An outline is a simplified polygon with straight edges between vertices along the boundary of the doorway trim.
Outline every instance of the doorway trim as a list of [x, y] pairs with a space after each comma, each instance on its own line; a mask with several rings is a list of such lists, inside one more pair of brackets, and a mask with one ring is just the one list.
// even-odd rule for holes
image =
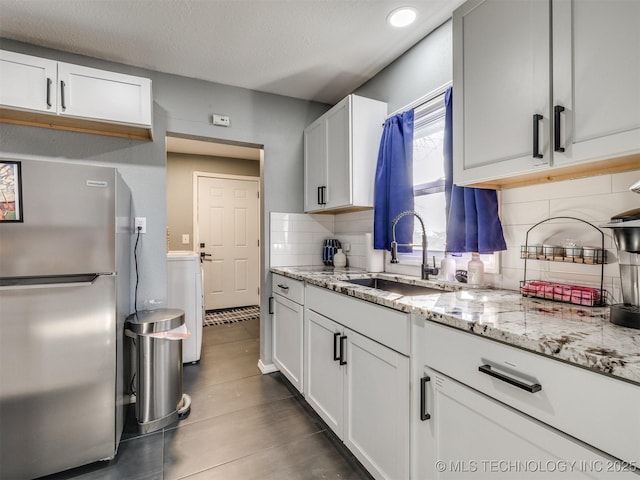
[[256, 199], [258, 212], [258, 226], [257, 230], [258, 236], [258, 244], [256, 247], [258, 250], [258, 283], [259, 287], [258, 298], [259, 305], [261, 306], [262, 285], [261, 279], [263, 258], [262, 257], [263, 244], [262, 235], [262, 205], [261, 176], [250, 176], [194, 171], [192, 175], [193, 186], [192, 190], [193, 194], [193, 230], [192, 234], [194, 251], [199, 252], [199, 233], [198, 210], [198, 182], [199, 178], [211, 178], [250, 181], [256, 182], [258, 194], [258, 198]]

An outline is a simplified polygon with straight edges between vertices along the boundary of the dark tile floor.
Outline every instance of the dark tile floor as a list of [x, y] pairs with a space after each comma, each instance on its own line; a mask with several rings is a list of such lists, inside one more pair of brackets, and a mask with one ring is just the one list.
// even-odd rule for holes
[[310, 480], [315, 479], [368, 480], [372, 478], [311, 409], [297, 391], [278, 373], [262, 376], [257, 367], [259, 355], [259, 321], [248, 321], [237, 324], [204, 327], [202, 358], [198, 365], [185, 365], [183, 389], [192, 397], [192, 408], [188, 417], [161, 431], [141, 436], [137, 432], [133, 408], [129, 406], [125, 430], [116, 458], [107, 462], [99, 462], [44, 478], [48, 480], [71, 479], [94, 480], [164, 480], [185, 478], [199, 480]]

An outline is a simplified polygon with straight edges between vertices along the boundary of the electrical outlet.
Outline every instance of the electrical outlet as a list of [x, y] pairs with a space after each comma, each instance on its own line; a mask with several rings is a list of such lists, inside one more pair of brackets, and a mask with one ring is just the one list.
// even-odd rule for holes
[[134, 224], [135, 232], [133, 233], [146, 233], [146, 217], [135, 217], [135, 221]]
[[182, 244], [184, 245], [189, 244], [189, 234], [182, 234]]

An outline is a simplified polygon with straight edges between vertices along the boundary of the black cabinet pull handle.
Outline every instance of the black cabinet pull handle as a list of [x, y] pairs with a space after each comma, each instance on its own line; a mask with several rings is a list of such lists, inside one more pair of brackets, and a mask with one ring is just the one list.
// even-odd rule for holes
[[268, 299], [268, 313], [270, 314], [274, 314], [273, 305], [273, 298], [271, 295]]
[[340, 356], [338, 353], [338, 337], [339, 339], [341, 333], [338, 332], [334, 333], [333, 353], [333, 359], [334, 361], [338, 361], [340, 360]]
[[317, 203], [318, 205], [322, 205], [321, 195], [321, 191], [322, 187], [320, 186], [318, 186], [317, 189]]
[[539, 123], [543, 118], [543, 116], [539, 114], [534, 114], [533, 117], [533, 158], [543, 158], [543, 154], [539, 152]]
[[51, 92], [52, 80], [49, 78], [47, 78], [46, 98], [46, 103], [48, 108], [50, 108], [52, 107], [51, 100]]
[[541, 385], [537, 383], [532, 384], [528, 384], [521, 381], [498, 372], [493, 370], [489, 364], [479, 366], [479, 371], [486, 374], [505, 382], [524, 390], [530, 393], [535, 393], [541, 391], [542, 389]]
[[60, 82], [61, 90], [61, 106], [64, 111], [66, 109], [65, 94], [64, 96], [66, 83], [63, 81]]
[[564, 152], [565, 148], [561, 146], [561, 113], [565, 111], [564, 107], [557, 104], [554, 108], [554, 151], [559, 152]]
[[430, 380], [430, 376], [426, 375], [420, 379], [420, 417], [421, 421], [425, 421], [430, 419], [431, 415], [426, 411], [427, 407], [426, 402], [426, 396], [427, 394], [426, 389], [426, 385]]
[[343, 335], [343, 336], [340, 337], [340, 347], [339, 364], [341, 365], [345, 365], [348, 363], [345, 359], [345, 349], [346, 345], [345, 344], [347, 337]]
[[276, 285], [283, 290], [288, 292], [289, 288], [287, 285], [281, 284]]

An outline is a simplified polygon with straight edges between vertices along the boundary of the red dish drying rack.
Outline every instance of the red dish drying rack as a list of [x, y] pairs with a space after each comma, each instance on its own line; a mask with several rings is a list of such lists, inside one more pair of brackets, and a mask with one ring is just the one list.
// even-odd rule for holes
[[606, 304], [606, 298], [603, 298], [603, 293], [601, 289], [590, 287], [584, 287], [565, 284], [542, 281], [523, 282], [520, 290], [523, 296], [540, 298], [586, 306], [601, 306]]
[[[525, 244], [521, 249], [521, 258], [525, 259], [524, 270], [524, 279], [520, 283], [520, 291], [523, 296], [532, 297], [585, 306], [607, 306], [607, 292], [603, 289], [604, 267], [606, 260], [606, 251], [604, 247], [604, 233], [594, 225], [581, 219], [573, 217], [551, 217], [536, 224], [527, 230]], [[601, 237], [601, 248], [596, 254], [594, 264], [601, 264], [600, 277], [600, 287], [587, 287], [537, 280], [527, 280], [527, 259], [531, 257], [529, 248], [529, 233], [541, 224], [555, 219], [564, 219], [575, 220], [586, 224], [598, 231]], [[571, 257], [557, 256], [540, 258], [536, 259], [550, 261], [572, 261], [575, 252], [571, 252]]]

